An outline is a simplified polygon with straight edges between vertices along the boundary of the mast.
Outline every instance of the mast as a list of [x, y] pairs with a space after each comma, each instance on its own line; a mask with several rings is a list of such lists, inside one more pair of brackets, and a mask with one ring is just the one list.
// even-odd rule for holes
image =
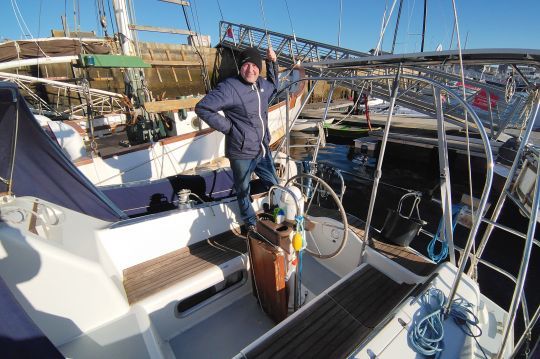
[[127, 7], [125, 0], [113, 0], [113, 5], [114, 13], [118, 28], [120, 42], [123, 54], [131, 56], [137, 55], [136, 54], [133, 44], [133, 36], [132, 32], [129, 27], [130, 22], [128, 14]]
[[399, 26], [401, 13], [402, 9], [403, 0], [400, 0], [396, 22], [396, 26], [395, 28], [393, 40], [392, 45], [391, 53], [393, 54], [394, 52], [397, 35]]
[[426, 26], [427, 10], [427, 1], [429, 0], [424, 0], [424, 5], [423, 20], [422, 37], [421, 48], [421, 52], [425, 51], [424, 50], [424, 43]]
[[[113, 5], [114, 13], [118, 29], [118, 33], [123, 55], [131, 56], [135, 56], [137, 55], [135, 50], [132, 31], [129, 27], [130, 23], [126, 2], [125, 0], [113, 0]], [[124, 74], [124, 81], [126, 85], [126, 95], [130, 96], [133, 94], [137, 94], [139, 88], [138, 84], [136, 70], [128, 68]]]

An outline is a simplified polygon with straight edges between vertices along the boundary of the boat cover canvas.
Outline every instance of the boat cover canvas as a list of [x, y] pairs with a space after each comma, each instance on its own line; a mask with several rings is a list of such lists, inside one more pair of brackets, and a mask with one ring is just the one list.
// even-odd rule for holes
[[119, 209], [79, 171], [61, 149], [43, 130], [35, 119], [24, 99], [20, 94], [16, 85], [4, 82], [0, 84], [0, 193], [8, 192], [12, 166], [13, 162], [12, 193], [16, 196], [33, 196], [56, 204], [103, 220], [114, 222], [127, 216]]
[[28, 315], [17, 301], [6, 284], [0, 276], [0, 339], [1, 357], [6, 358], [63, 358], [63, 356], [37, 326]]
[[76, 56], [83, 53], [98, 54], [109, 54], [112, 50], [107, 46], [91, 42], [89, 43], [76, 39], [61, 38], [63, 39], [52, 39], [40, 41], [39, 40], [25, 41], [12, 41], [0, 45], [0, 62], [6, 62], [16, 60], [29, 59], [43, 57]]
[[163, 179], [140, 183], [107, 187], [101, 189], [117, 206], [130, 216], [136, 216], [151, 213], [155, 213], [176, 208], [178, 200], [178, 192], [183, 189], [188, 189], [199, 196], [205, 201], [214, 201], [234, 195], [232, 170], [227, 169], [208, 171], [199, 175], [178, 175]]

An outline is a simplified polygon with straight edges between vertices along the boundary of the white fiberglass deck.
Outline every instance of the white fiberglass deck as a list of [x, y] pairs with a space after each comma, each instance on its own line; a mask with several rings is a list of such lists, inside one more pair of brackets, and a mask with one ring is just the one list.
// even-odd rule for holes
[[[242, 349], [272, 328], [275, 324], [262, 310], [258, 304], [256, 298], [250, 293], [212, 316], [202, 321], [186, 331], [171, 339], [169, 343], [174, 353], [176, 358], [232, 358]], [[310, 300], [337, 281], [339, 277], [307, 254], [304, 259], [303, 292], [309, 291], [308, 300]], [[251, 286], [251, 279], [245, 284]]]
[[221, 311], [198, 324], [185, 332], [170, 340], [170, 345], [176, 358], [232, 358], [243, 348], [273, 327], [274, 323], [266, 315], [259, 306], [253, 295], [248, 294]]

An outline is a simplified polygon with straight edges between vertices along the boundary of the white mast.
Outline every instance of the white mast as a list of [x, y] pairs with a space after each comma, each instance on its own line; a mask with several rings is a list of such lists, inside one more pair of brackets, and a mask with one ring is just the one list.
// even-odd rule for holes
[[[125, 0], [113, 0], [113, 6], [115, 18], [117, 23], [119, 40], [122, 48], [122, 54], [130, 56], [136, 56], [137, 54], [135, 50], [133, 32], [129, 27], [131, 23], [129, 18], [127, 5]], [[133, 93], [138, 99], [140, 101], [144, 101], [144, 96], [138, 96], [138, 89], [140, 88], [136, 69], [126, 69], [124, 76], [124, 82], [128, 85], [132, 87]], [[141, 77], [145, 76], [144, 75], [141, 70]], [[130, 91], [126, 87], [126, 92]]]
[[129, 27], [130, 21], [128, 14], [127, 7], [125, 0], [113, 0], [114, 13], [117, 24], [122, 50], [124, 55], [128, 55], [132, 56], [136, 55], [135, 49], [133, 45], [133, 35], [132, 31]]

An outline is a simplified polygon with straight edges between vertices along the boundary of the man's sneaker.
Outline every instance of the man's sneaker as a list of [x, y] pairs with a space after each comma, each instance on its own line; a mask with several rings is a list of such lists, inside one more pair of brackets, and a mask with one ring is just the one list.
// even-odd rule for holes
[[256, 226], [254, 225], [248, 225], [246, 224], [241, 226], [241, 235], [246, 235], [251, 232], [256, 232]]
[[247, 228], [247, 234], [249, 235], [254, 232], [256, 232], [256, 226], [254, 225], [248, 225]]

